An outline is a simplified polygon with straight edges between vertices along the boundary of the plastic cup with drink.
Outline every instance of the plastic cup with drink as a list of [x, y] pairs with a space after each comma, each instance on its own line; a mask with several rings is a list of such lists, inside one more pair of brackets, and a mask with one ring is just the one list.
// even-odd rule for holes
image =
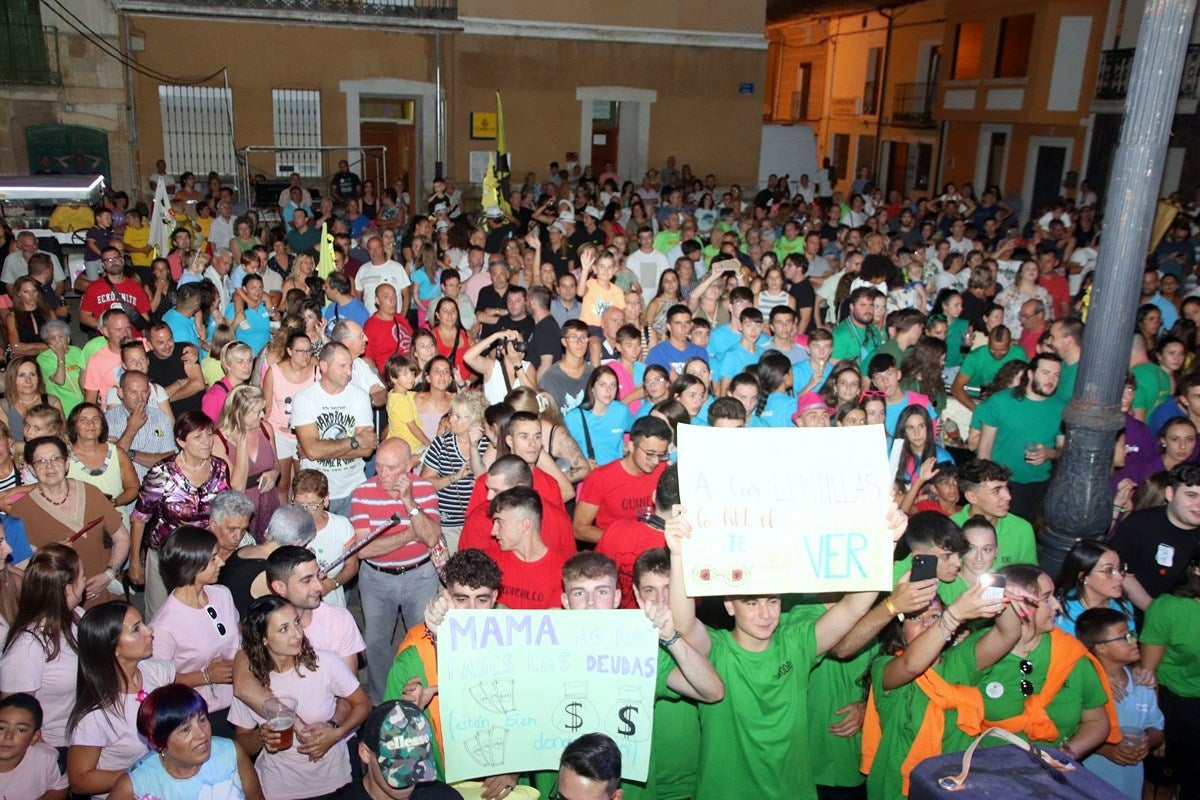
[[280, 734], [279, 750], [289, 749], [293, 743], [294, 727], [296, 719], [296, 711], [298, 702], [295, 698], [287, 696], [273, 696], [264, 703], [264, 714], [268, 728]]
[[1139, 727], [1125, 726], [1121, 727], [1122, 740], [1118, 745], [1118, 749], [1129, 754], [1136, 753], [1147, 743], [1148, 739], [1144, 729]]

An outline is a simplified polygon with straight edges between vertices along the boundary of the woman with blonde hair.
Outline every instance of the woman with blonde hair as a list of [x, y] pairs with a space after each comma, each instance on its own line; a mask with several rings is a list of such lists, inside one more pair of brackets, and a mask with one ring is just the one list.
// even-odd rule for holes
[[279, 505], [280, 499], [276, 489], [281, 472], [276, 453], [273, 431], [264, 422], [266, 406], [262, 390], [254, 386], [243, 385], [237, 387], [228, 395], [217, 421], [213, 446], [213, 455], [224, 459], [230, 467], [229, 487], [245, 494], [256, 507], [252, 520], [251, 532], [261, 543], [272, 514]]
[[307, 253], [302, 253], [297, 255], [292, 259], [291, 268], [287, 277], [283, 282], [281, 290], [284, 297], [290, 289], [298, 289], [304, 291], [307, 296], [309, 291], [307, 283], [307, 279], [315, 273], [316, 267], [313, 257]]
[[592, 468], [579, 445], [566, 428], [557, 403], [553, 396], [543, 390], [533, 390], [526, 387], [515, 387], [505, 398], [504, 402], [515, 411], [523, 411], [536, 414], [541, 422], [543, 440], [546, 451], [554, 460], [573, 484], [577, 484], [585, 478]]
[[477, 476], [486, 472], [483, 457], [490, 443], [485, 433], [484, 418], [485, 403], [482, 394], [476, 390], [454, 393], [450, 403], [448, 431], [432, 439], [421, 460], [420, 477], [429, 481], [437, 491], [442, 531], [451, 553], [457, 551], [459, 538], [465, 519], [468, 502]]
[[252, 348], [247, 344], [235, 341], [225, 346], [222, 350], [220, 359], [225, 375], [208, 389], [202, 397], [202, 410], [211, 419], [218, 419], [226, 399], [234, 388], [249, 383], [253, 372], [254, 354]]
[[[257, 357], [252, 381], [253, 385], [262, 387], [271, 366], [276, 365], [288, 358], [287, 342], [292, 335], [297, 332], [303, 334], [305, 329], [303, 318], [296, 315], [289, 314], [282, 317], [278, 328], [272, 332], [271, 337], [267, 344]], [[316, 363], [315, 358], [312, 363]]]

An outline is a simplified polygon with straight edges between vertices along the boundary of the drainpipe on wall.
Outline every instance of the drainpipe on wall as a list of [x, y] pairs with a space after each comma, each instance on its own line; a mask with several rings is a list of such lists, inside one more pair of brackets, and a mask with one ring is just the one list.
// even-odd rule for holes
[[435, 31], [435, 90], [436, 94], [434, 115], [436, 147], [435, 180], [443, 178], [445, 173], [446, 150], [445, 143], [445, 102], [442, 75], [442, 56], [441, 35], [440, 31]]
[[132, 56], [129, 44], [129, 34], [128, 17], [122, 12], [118, 12], [118, 27], [121, 51], [124, 57], [124, 85], [126, 96], [126, 121], [128, 136], [128, 152], [131, 184], [134, 189], [133, 195], [135, 199], [142, 190], [139, 165], [137, 160], [138, 132], [136, 121], [136, 99], [133, 86], [131, 64]]
[[878, 104], [876, 110], [875, 149], [873, 155], [873, 168], [875, 172], [875, 185], [880, 186], [882, 177], [880, 173], [882, 150], [883, 145], [881, 140], [886, 94], [886, 89], [890, 60], [894, 22], [896, 13], [889, 13], [881, 7], [877, 12], [887, 19], [887, 25], [882, 68], [880, 72]]

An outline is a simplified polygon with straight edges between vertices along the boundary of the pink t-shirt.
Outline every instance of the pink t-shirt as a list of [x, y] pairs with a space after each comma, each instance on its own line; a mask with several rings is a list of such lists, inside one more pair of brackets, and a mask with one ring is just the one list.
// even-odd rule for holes
[[22, 800], [33, 797], [40, 797], [48, 791], [60, 790], [68, 788], [68, 778], [58, 769], [56, 749], [47, 743], [40, 742], [30, 746], [21, 762], [10, 772], [0, 772], [0, 800]]
[[[298, 739], [294, 739], [293, 746], [287, 750], [272, 753], [262, 750], [255, 761], [264, 796], [276, 800], [296, 800], [332, 793], [351, 780], [348, 746], [344, 739], [334, 746], [319, 761], [313, 762], [297, 752]], [[271, 672], [269, 689], [275, 695], [295, 698], [298, 702], [297, 713], [300, 719], [323, 721], [333, 717], [339, 697], [348, 697], [361, 688], [358, 680], [334, 652], [317, 648], [318, 668], [314, 671], [300, 668], [301, 675], [294, 669], [283, 673]], [[228, 715], [229, 723], [251, 730], [266, 720], [235, 697]]]
[[58, 653], [53, 660], [46, 660], [46, 650], [39, 638], [27, 631], [18, 636], [0, 660], [0, 693], [26, 692], [33, 695], [42, 706], [44, 718], [42, 727], [43, 741], [54, 747], [66, 746], [66, 724], [75, 701], [78, 657], [63, 638]]
[[[122, 696], [122, 706], [118, 713], [108, 709], [95, 710], [86, 715], [69, 735], [69, 745], [99, 747], [101, 751], [98, 766], [98, 770], [125, 771], [150, 750], [136, 729], [136, 717], [140, 704], [135, 693]], [[147, 658], [137, 664], [143, 678], [143, 691], [149, 693], [155, 689], [173, 682], [176, 672], [174, 667], [168, 662]], [[93, 796], [101, 800], [108, 797], [106, 793]]]
[[114, 354], [106, 345], [90, 357], [81, 380], [82, 389], [97, 391], [101, 402], [107, 397], [108, 389], [118, 386], [117, 371], [121, 366], [121, 359], [119, 353]]
[[306, 636], [314, 648], [332, 651], [344, 661], [365, 650], [365, 642], [351, 613], [345, 608], [322, 602], [312, 613], [310, 622], [304, 630]]
[[[204, 589], [209, 601], [208, 607], [199, 609], [188, 607], [171, 594], [150, 623], [155, 631], [153, 646], [153, 657], [172, 663], [178, 673], [196, 672], [218, 657], [232, 660], [240, 647], [239, 616], [228, 588], [218, 585], [209, 585]], [[209, 712], [229, 708], [233, 698], [232, 683], [194, 687], [208, 703]], [[209, 606], [216, 612], [216, 620], [207, 612]], [[217, 622], [224, 630], [224, 636], [218, 631]]]

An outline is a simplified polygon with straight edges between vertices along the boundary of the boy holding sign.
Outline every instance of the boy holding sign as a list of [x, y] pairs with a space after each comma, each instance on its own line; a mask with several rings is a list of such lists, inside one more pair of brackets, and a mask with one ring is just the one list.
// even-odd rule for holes
[[[839, 642], [872, 607], [876, 591], [849, 593], [819, 616], [782, 614], [780, 595], [729, 597], [725, 602], [726, 611], [734, 618], [734, 631], [710, 630], [696, 618], [694, 601], [685, 594], [682, 542], [691, 535], [692, 527], [679, 510], [666, 524], [665, 538], [671, 553], [669, 603], [676, 631], [698, 652], [708, 657], [727, 688], [724, 702], [701, 707], [701, 748], [696, 800], [721, 800], [728, 797], [754, 797], [763, 800], [817, 800], [814, 773], [810, 760], [806, 702], [810, 670], [821, 656]], [[893, 504], [886, 519], [894, 541], [899, 539], [907, 526], [907, 517]]]

